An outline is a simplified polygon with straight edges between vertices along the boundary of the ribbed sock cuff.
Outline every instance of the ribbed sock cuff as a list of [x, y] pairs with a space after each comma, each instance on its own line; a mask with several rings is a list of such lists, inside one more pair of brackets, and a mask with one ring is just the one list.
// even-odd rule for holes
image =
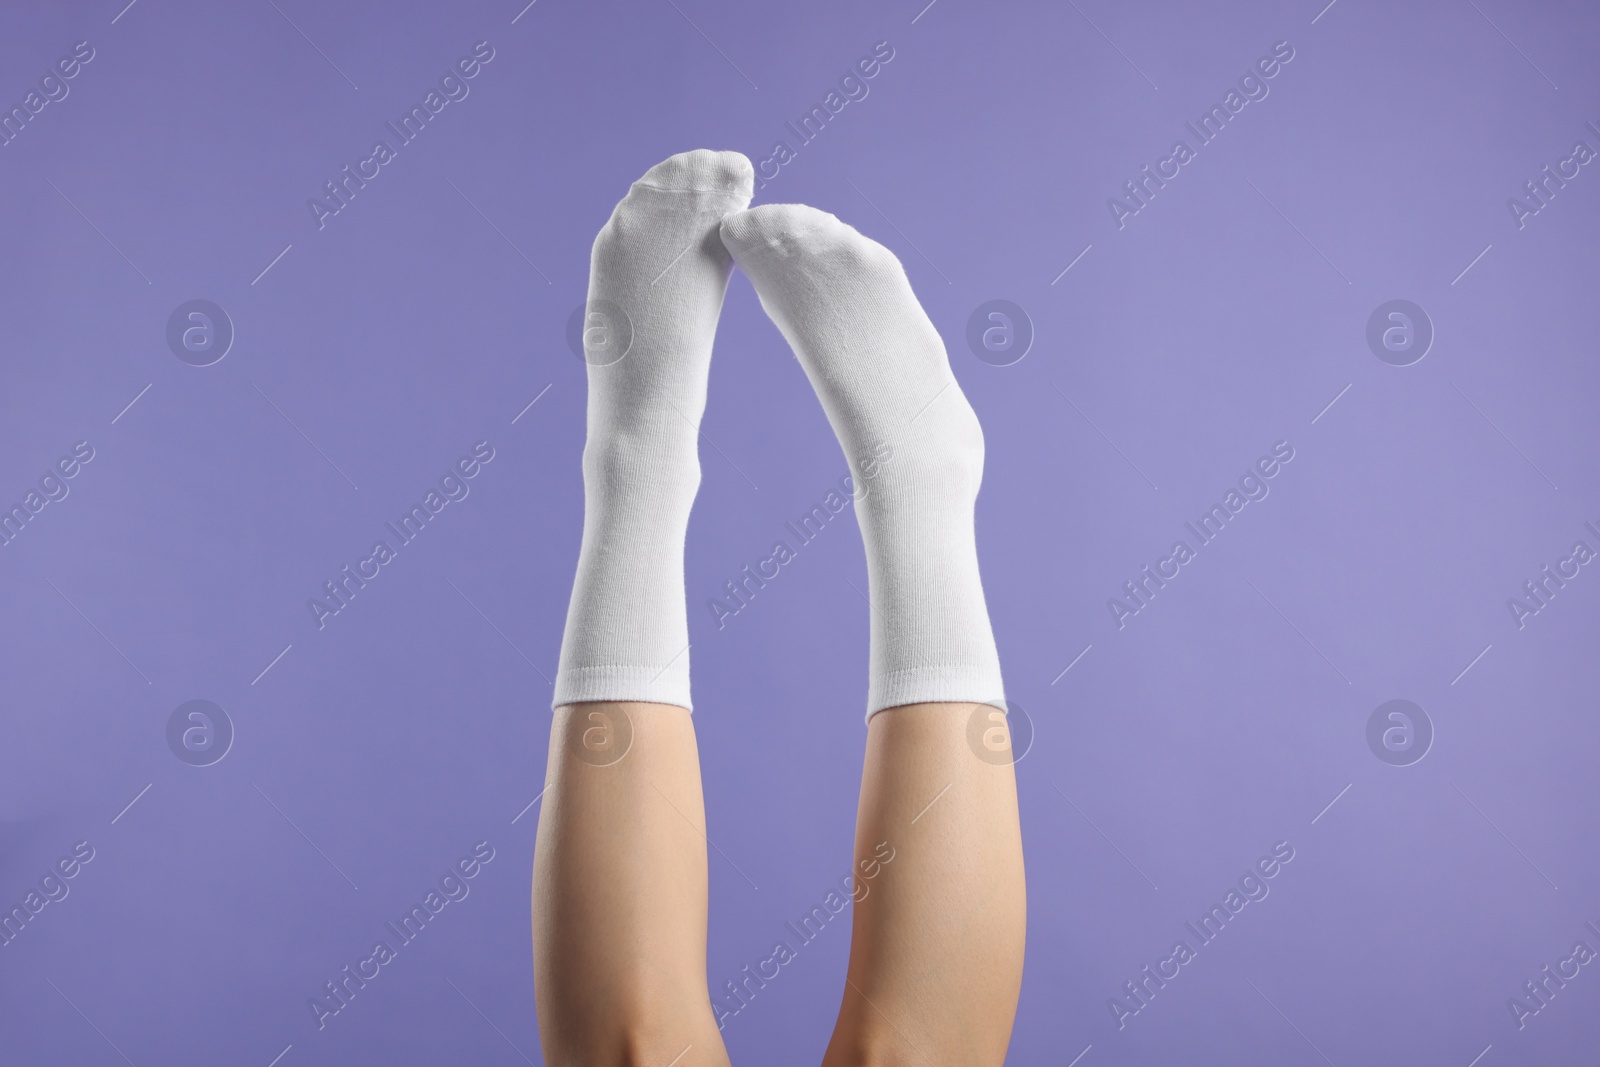
[[909, 704], [937, 702], [954, 702], [984, 704], [1006, 711], [1003, 684], [997, 668], [950, 664], [905, 669], [891, 672], [882, 677], [873, 677], [870, 682], [866, 717], [868, 721], [877, 711]]
[[676, 705], [692, 711], [688, 662], [686, 654], [665, 668], [638, 666], [595, 666], [562, 670], [555, 679], [552, 709], [568, 704], [597, 701], [636, 701]]

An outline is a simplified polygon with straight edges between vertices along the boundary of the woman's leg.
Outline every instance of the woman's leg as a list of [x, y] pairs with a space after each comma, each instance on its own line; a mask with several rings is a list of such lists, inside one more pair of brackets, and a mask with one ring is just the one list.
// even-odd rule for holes
[[[868, 746], [857, 827], [858, 875], [877, 873], [858, 888], [848, 986], [827, 1067], [863, 1064], [998, 1065], [1004, 1058], [1018, 995], [1023, 945], [1024, 891], [1012, 760], [994, 750], [1004, 735], [1003, 686], [978, 568], [973, 514], [985, 460], [982, 427], [954, 377], [942, 342], [892, 252], [828, 214], [798, 205], [768, 205], [730, 215], [721, 226], [722, 237], [795, 352], [823, 404], [856, 480], [856, 513], [865, 543], [871, 607]], [[878, 859], [879, 848], [894, 850], [892, 862]]]
[[706, 987], [707, 865], [703, 802], [692, 717], [686, 709], [665, 704], [593, 702], [556, 709], [535, 855], [533, 920], [536, 998], [545, 1063], [555, 1067], [719, 1067], [728, 1063]]
[[722, 217], [747, 205], [754, 185], [751, 164], [738, 153], [699, 151], [672, 156], [636, 181], [595, 240], [583, 331], [588, 383], [584, 530], [554, 689], [555, 712], [534, 871], [533, 904], [536, 996], [546, 1062], [553, 1067], [712, 1067], [728, 1063], [711, 1016], [705, 980], [706, 862], [698, 763], [692, 726], [683, 561], [686, 526], [701, 477], [697, 448], [714, 336], [732, 264], [717, 232]]
[[[876, 877], [859, 882], [847, 979], [839, 1020], [823, 1061], [824, 1067], [998, 1067], [1005, 1058], [1020, 990], [1025, 936], [1025, 888], [1014, 774], [999, 718], [983, 726], [985, 759], [971, 748], [973, 704], [925, 703], [882, 710], [870, 718], [856, 833], [857, 860], [879, 861]], [[998, 710], [979, 704], [976, 715], [999, 716]], [[885, 842], [893, 858], [881, 864]]]

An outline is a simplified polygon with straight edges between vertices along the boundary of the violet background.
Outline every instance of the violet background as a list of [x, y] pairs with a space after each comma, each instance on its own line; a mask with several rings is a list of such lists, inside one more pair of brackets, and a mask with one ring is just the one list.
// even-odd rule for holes
[[[1600, 580], [1589, 566], [1519, 631], [1505, 601], [1600, 521], [1593, 318], [1600, 174], [1590, 165], [1519, 231], [1505, 202], [1600, 121], [1600, 10], [1577, 2], [1152, 4], [743, 5], [702, 1], [415, 4], [115, 0], [0, 13], [0, 102], [10, 107], [79, 39], [97, 55], [0, 156], [1, 498], [9, 507], [78, 439], [97, 456], [0, 556], [5, 744], [0, 749], [0, 902], [9, 907], [78, 839], [97, 855], [0, 955], [0, 1063], [537, 1063], [527, 897], [553, 674], [580, 531], [584, 367], [564, 343], [595, 232], [635, 176], [688, 147], [738, 148], [757, 160], [878, 40], [895, 58], [756, 198], [824, 207], [899, 253], [986, 428], [978, 542], [1008, 689], [1038, 734], [1019, 770], [1030, 901], [1027, 969], [1010, 1063], [1580, 1064], [1600, 1046], [1600, 972], [1589, 966], [1520, 1031], [1506, 1001], [1600, 922], [1594, 751]], [[845, 472], [842, 458], [797, 363], [737, 275], [719, 333], [687, 564], [694, 679], [711, 836], [712, 986], [756, 962], [848, 867], [860, 758], [868, 612], [855, 524], [832, 526], [720, 632], [704, 603]], [[839, 1001], [849, 937], [843, 915], [726, 1025], [735, 1063], [817, 1063]], [[306, 600], [482, 438], [496, 458], [399, 558], [319, 633]], [[1105, 603], [1279, 439], [1296, 456], [1229, 528], [1120, 632]], [[470, 889], [319, 1032], [306, 1003], [480, 839], [497, 851]], [[1120, 1031], [1106, 1004], [1278, 840], [1297, 851], [1270, 889]], [[1296, 51], [1269, 88], [1121, 231], [1105, 204], [1280, 39]], [[496, 58], [320, 232], [305, 204], [481, 39]], [[196, 369], [167, 349], [167, 315], [197, 296], [222, 305], [238, 333], [226, 359]], [[1420, 303], [1437, 331], [1426, 359], [1394, 368], [1366, 348], [1367, 315], [1393, 297]], [[226, 759], [196, 769], [167, 748], [168, 715], [197, 697], [223, 706], [238, 732]], [[997, 297], [1024, 307], [1037, 338], [1015, 366], [982, 363], [963, 340], [972, 309]], [[1437, 733], [1420, 763], [1386, 766], [1366, 746], [1367, 716], [1397, 696], [1421, 705]]]

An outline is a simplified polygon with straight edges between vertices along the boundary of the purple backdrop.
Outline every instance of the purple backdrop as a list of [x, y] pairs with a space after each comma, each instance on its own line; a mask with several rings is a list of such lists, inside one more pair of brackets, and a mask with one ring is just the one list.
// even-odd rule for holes
[[[982, 5], [963, 0], [767, 7], [698, 1], [421, 4], [115, 0], [0, 15], [4, 385], [0, 400], [5, 745], [0, 751], [0, 906], [0, 1060], [14, 1064], [539, 1063], [526, 904], [553, 673], [580, 531], [584, 368], [566, 341], [595, 232], [635, 176], [693, 146], [744, 150], [766, 177], [756, 202], [803, 201], [834, 212], [899, 253], [987, 430], [979, 538], [1008, 688], [1037, 737], [1018, 767], [1031, 898], [1028, 954], [1013, 1064], [1576, 1064], [1600, 1046], [1600, 870], [1594, 817], [1600, 526], [1593, 301], [1600, 202], [1600, 15], [1587, 4], [1296, 2]], [[759, 959], [850, 865], [868, 636], [863, 559], [853, 521], [830, 527], [720, 629], [706, 604], [845, 472], [805, 377], [742, 278], [734, 278], [719, 337], [686, 570], [711, 851], [713, 990]], [[843, 915], [724, 1022], [736, 1062], [817, 1063], [839, 1000], [849, 935]], [[411, 544], [387, 530], [476, 446], [480, 461]], [[326, 591], [381, 540], [396, 551], [341, 607]], [[413, 941], [388, 930], [465, 858]], [[377, 975], [320, 1014], [308, 1006], [348, 965]], [[877, 49], [872, 78], [844, 78]], [[381, 938], [396, 958], [362, 965]]]

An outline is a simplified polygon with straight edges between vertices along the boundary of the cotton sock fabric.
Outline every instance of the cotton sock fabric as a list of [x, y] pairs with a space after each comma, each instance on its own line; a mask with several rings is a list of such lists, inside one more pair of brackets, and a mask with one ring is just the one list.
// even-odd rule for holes
[[722, 239], [753, 284], [765, 309], [790, 343], [822, 403], [858, 485], [856, 510], [867, 554], [871, 624], [868, 717], [885, 708], [921, 702], [974, 702], [1005, 708], [999, 663], [983, 593], [975, 544], [974, 513], [985, 451], [979, 421], [953, 376], [942, 340], [915, 297], [899, 260], [890, 251], [825, 212], [801, 205], [766, 205], [731, 215], [721, 224]]
[[717, 229], [724, 216], [747, 207], [753, 192], [753, 167], [740, 153], [697, 150], [667, 158], [635, 182], [594, 241], [585, 325], [585, 355], [588, 383], [584, 531], [553, 693], [553, 707], [584, 701], [637, 700], [692, 708], [683, 564], [686, 525], [701, 477], [697, 446], [715, 330], [732, 265]]

